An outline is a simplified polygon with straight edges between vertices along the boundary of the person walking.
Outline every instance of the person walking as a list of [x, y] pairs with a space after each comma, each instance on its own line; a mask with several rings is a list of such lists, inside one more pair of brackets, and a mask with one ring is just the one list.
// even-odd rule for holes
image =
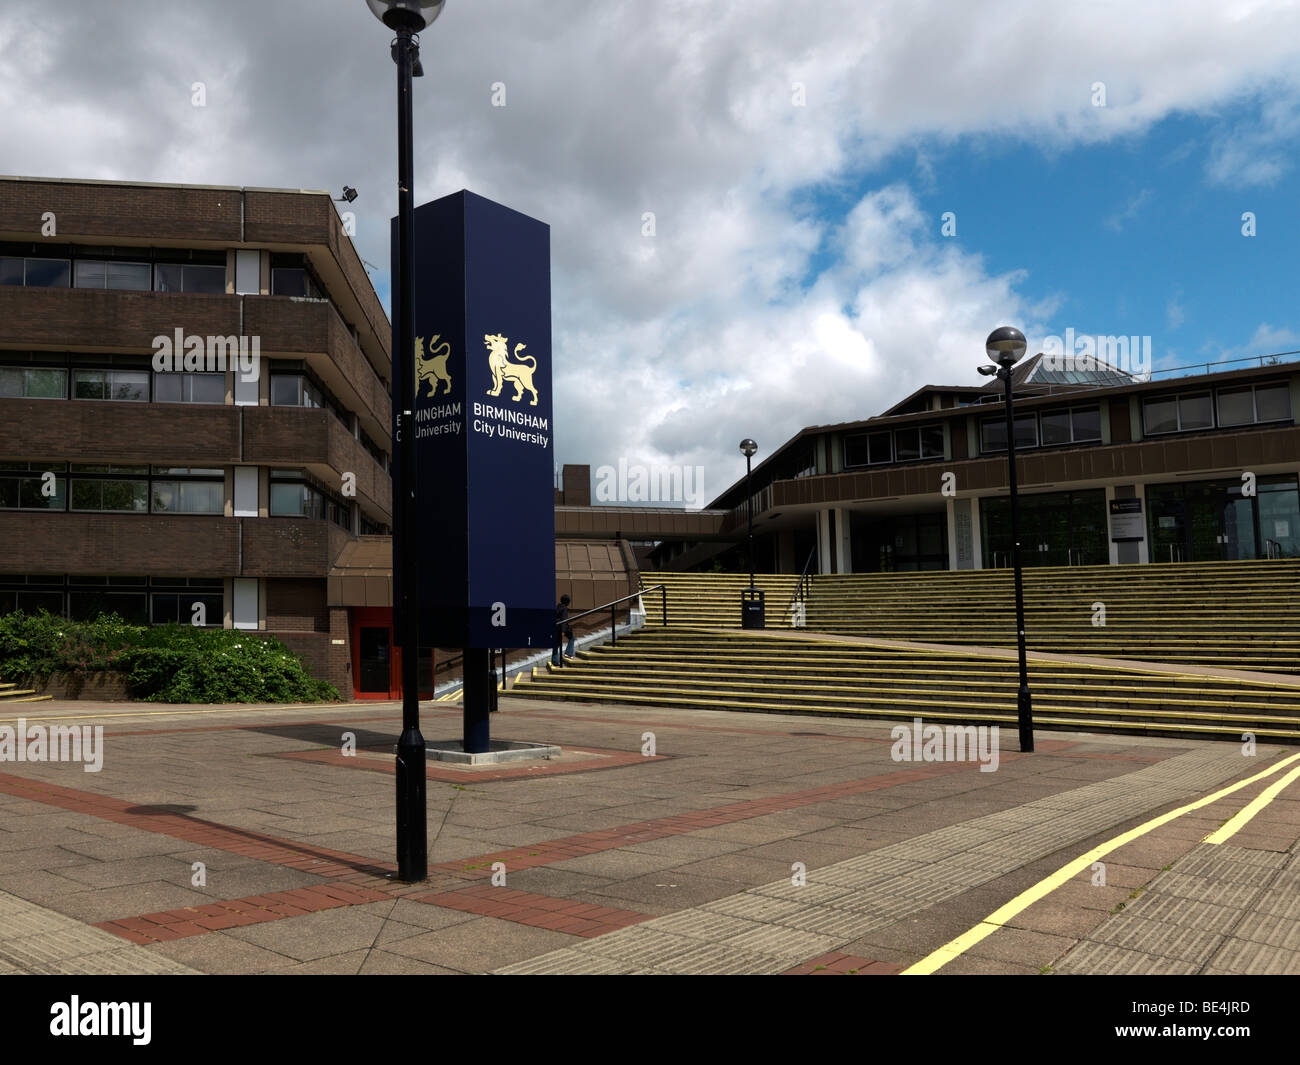
[[555, 628], [553, 638], [552, 661], [553, 665], [560, 665], [560, 658], [563, 640], [567, 638], [567, 646], [563, 651], [565, 657], [571, 659], [575, 658], [573, 630], [568, 623], [570, 596], [564, 593], [557, 604], [555, 614]]

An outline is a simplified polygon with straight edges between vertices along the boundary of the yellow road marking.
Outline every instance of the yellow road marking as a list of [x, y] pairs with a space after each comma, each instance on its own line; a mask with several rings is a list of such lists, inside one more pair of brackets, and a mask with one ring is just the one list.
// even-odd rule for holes
[[1139, 837], [1185, 814], [1210, 804], [1277, 772], [1300, 758], [1299, 753], [1283, 759], [1267, 769], [1205, 797], [1150, 820], [1092, 849], [1029, 888], [992, 913], [977, 925], [903, 971], [899, 975], [930, 975], [1002, 927], [1011, 919], [1089, 867], [1098, 859]]
[[1297, 767], [1280, 780], [1275, 782], [1257, 796], [1225, 824], [1204, 839], [1204, 843], [1218, 845], [1224, 843], [1239, 831], [1271, 802], [1283, 790], [1300, 776], [1300, 767]]

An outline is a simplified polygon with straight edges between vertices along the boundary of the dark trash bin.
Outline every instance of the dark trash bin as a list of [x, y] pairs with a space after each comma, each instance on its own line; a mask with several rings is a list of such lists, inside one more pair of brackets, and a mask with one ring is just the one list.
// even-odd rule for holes
[[742, 616], [742, 629], [765, 629], [765, 593], [762, 589], [754, 588], [742, 590], [741, 595]]

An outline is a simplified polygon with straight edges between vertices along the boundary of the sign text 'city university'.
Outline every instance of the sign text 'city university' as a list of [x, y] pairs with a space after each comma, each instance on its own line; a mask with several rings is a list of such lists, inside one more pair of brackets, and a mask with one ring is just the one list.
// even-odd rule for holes
[[415, 340], [417, 484], [421, 644], [442, 647], [533, 647], [550, 646], [555, 598], [549, 243], [549, 226], [465, 190], [419, 207], [415, 212]]

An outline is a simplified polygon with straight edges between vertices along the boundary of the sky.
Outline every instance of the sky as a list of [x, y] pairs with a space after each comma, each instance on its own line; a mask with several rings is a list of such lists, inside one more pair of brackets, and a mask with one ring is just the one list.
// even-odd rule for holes
[[[1052, 336], [1148, 336], [1154, 369], [1300, 349], [1290, 256], [1300, 221], [1300, 2], [1204, 0], [1044, 3], [1040, 0], [599, 0], [452, 0], [421, 39], [425, 77], [414, 84], [416, 203], [467, 188], [551, 225], [555, 462], [695, 469], [706, 502], [744, 474], [739, 440], [754, 437], [761, 459], [805, 426], [871, 417], [925, 384], [978, 384], [984, 337], [1000, 324], [1020, 327], [1035, 352]], [[396, 212], [396, 102], [389, 34], [361, 0], [5, 0], [0, 9], [0, 174], [357, 191], [355, 244], [387, 306], [389, 218]]]

